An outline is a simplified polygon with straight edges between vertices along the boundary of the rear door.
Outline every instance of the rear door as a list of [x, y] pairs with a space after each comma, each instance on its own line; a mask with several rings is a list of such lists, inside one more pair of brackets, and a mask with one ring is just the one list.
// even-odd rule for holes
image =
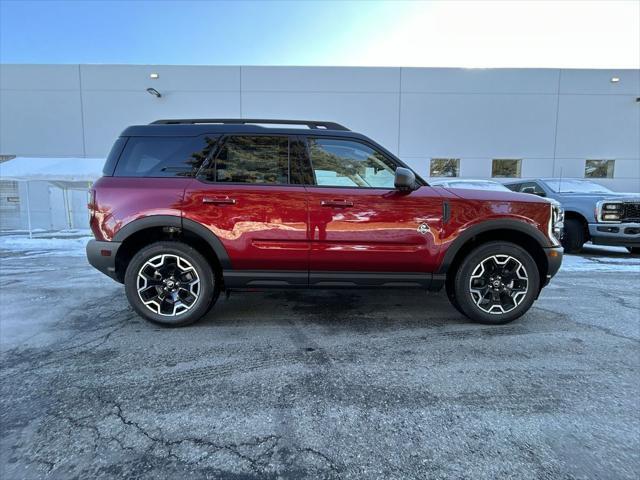
[[225, 273], [225, 282], [232, 285], [278, 285], [295, 284], [306, 285], [308, 281], [309, 244], [307, 239], [308, 223], [306, 193], [304, 187], [292, 184], [289, 157], [290, 137], [281, 135], [230, 135], [221, 139], [219, 147], [207, 165], [189, 186], [185, 194], [184, 216], [207, 227], [221, 240], [230, 258], [232, 271]]
[[311, 249], [310, 258], [310, 283], [321, 284], [348, 278], [348, 272], [423, 273], [433, 271], [433, 263], [439, 248], [436, 238], [442, 219], [442, 200], [433, 188], [426, 186], [412, 192], [401, 192], [394, 188], [396, 163], [374, 146], [356, 139], [322, 137], [308, 137], [308, 152], [313, 173], [313, 185], [307, 187], [309, 204]]

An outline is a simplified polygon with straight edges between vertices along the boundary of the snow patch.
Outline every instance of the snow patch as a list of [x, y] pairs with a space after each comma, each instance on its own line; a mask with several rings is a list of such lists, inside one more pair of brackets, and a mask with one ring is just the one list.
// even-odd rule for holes
[[41, 236], [34, 236], [31, 240], [28, 236], [18, 235], [8, 235], [0, 236], [0, 250], [22, 254], [26, 257], [54, 255], [57, 256], [68, 256], [77, 257], [85, 255], [85, 248], [88, 241], [94, 237], [85, 235], [79, 236], [75, 232], [75, 238], [67, 238], [73, 234], [66, 232], [57, 232], [44, 238]]

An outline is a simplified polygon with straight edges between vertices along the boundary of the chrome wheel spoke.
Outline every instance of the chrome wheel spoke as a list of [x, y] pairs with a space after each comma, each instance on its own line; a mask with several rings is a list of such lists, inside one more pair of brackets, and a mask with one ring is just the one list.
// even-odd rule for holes
[[200, 291], [200, 279], [194, 267], [186, 259], [174, 254], [161, 254], [150, 259], [140, 268], [137, 278], [137, 290], [140, 299], [147, 308], [155, 313], [165, 316], [174, 316], [179, 315], [191, 309], [198, 299]]
[[469, 292], [474, 303], [484, 312], [492, 314], [503, 314], [515, 309], [525, 298], [529, 287], [528, 274], [523, 264], [518, 260], [510, 255], [498, 254], [486, 258], [477, 265], [472, 272], [469, 284]]

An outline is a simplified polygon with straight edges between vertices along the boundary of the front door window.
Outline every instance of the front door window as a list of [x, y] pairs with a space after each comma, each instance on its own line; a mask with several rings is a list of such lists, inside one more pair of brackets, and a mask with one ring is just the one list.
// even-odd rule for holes
[[309, 140], [311, 160], [317, 186], [380, 188], [394, 188], [395, 166], [381, 154], [364, 144], [349, 140], [313, 138]]

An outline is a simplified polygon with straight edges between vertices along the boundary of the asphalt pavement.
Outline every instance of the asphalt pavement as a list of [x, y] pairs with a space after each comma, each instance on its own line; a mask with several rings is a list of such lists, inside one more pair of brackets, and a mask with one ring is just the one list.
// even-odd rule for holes
[[413, 291], [297, 291], [238, 293], [222, 299], [205, 319], [192, 327], [168, 330], [143, 321], [128, 307], [122, 287], [89, 267], [82, 256], [57, 253], [1, 251], [0, 376], [0, 479], [63, 479], [330, 478], [609, 479], [638, 479], [640, 468], [640, 269], [561, 271], [527, 315], [507, 326], [486, 326], [470, 323], [449, 305], [444, 295]]

